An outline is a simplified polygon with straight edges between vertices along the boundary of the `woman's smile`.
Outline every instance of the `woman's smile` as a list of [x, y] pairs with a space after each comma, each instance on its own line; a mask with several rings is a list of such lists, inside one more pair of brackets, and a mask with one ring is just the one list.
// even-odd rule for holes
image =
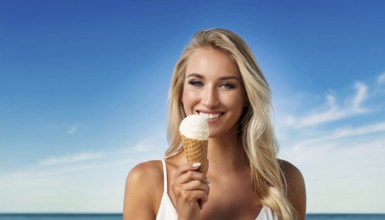
[[209, 123], [213, 123], [219, 120], [222, 115], [224, 115], [224, 112], [213, 112], [201, 110], [197, 110], [196, 113], [200, 115], [205, 117], [208, 121]]

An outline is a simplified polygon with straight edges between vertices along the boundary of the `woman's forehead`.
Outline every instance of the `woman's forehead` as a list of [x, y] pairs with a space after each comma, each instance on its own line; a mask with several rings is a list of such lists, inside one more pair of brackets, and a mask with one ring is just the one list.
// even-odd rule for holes
[[238, 66], [230, 55], [220, 50], [212, 48], [198, 48], [192, 53], [187, 61], [186, 74], [193, 73], [203, 74], [210, 73], [216, 73], [222, 75], [226, 75], [240, 77], [239, 74]]

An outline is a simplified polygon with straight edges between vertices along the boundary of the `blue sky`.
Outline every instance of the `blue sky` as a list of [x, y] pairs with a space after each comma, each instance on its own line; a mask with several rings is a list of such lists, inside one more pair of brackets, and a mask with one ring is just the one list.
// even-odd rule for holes
[[181, 52], [193, 34], [200, 29], [216, 27], [228, 28], [239, 34], [252, 48], [273, 92], [274, 122], [281, 147], [279, 155], [293, 163], [301, 169], [305, 177], [308, 195], [308, 212], [385, 212], [384, 198], [385, 172], [385, 29], [385, 1], [356, 1], [235, 1], [110, 1], [81, 0], [57, 1], [0, 0], [0, 212], [120, 212], [122, 208], [125, 178], [130, 169], [138, 162], [161, 158], [166, 149], [167, 95], [172, 70]]

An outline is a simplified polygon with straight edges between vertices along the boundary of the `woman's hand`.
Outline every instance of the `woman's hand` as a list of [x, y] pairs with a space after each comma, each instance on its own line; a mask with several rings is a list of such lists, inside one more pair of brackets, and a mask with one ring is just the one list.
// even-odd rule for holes
[[201, 164], [199, 163], [189, 163], [181, 166], [177, 170], [173, 176], [171, 183], [173, 192], [175, 197], [176, 208], [178, 215], [179, 220], [186, 219], [190, 220], [199, 219], [200, 214], [200, 210], [207, 201], [209, 192], [209, 183], [206, 175], [202, 173], [197, 171]]

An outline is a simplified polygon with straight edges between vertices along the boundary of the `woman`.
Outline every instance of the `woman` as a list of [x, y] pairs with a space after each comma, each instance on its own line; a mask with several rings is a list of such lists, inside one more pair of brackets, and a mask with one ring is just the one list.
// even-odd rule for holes
[[[277, 145], [270, 119], [270, 92], [269, 87], [257, 64], [251, 51], [242, 39], [232, 32], [222, 29], [209, 29], [197, 33], [182, 54], [174, 70], [170, 91], [168, 131], [170, 146], [166, 153], [166, 160], [141, 163], [132, 169], [127, 178], [124, 208], [123, 215], [125, 219], [162, 219], [173, 220], [218, 219], [222, 220], [255, 219], [281, 219], [285, 220], [298, 219], [305, 219], [306, 201], [304, 180], [299, 170], [288, 162], [276, 158]], [[192, 114], [204, 115], [209, 121], [209, 142], [208, 153], [209, 169], [207, 175], [197, 172], [200, 163], [187, 163], [181, 144], [178, 128], [183, 118]]]

